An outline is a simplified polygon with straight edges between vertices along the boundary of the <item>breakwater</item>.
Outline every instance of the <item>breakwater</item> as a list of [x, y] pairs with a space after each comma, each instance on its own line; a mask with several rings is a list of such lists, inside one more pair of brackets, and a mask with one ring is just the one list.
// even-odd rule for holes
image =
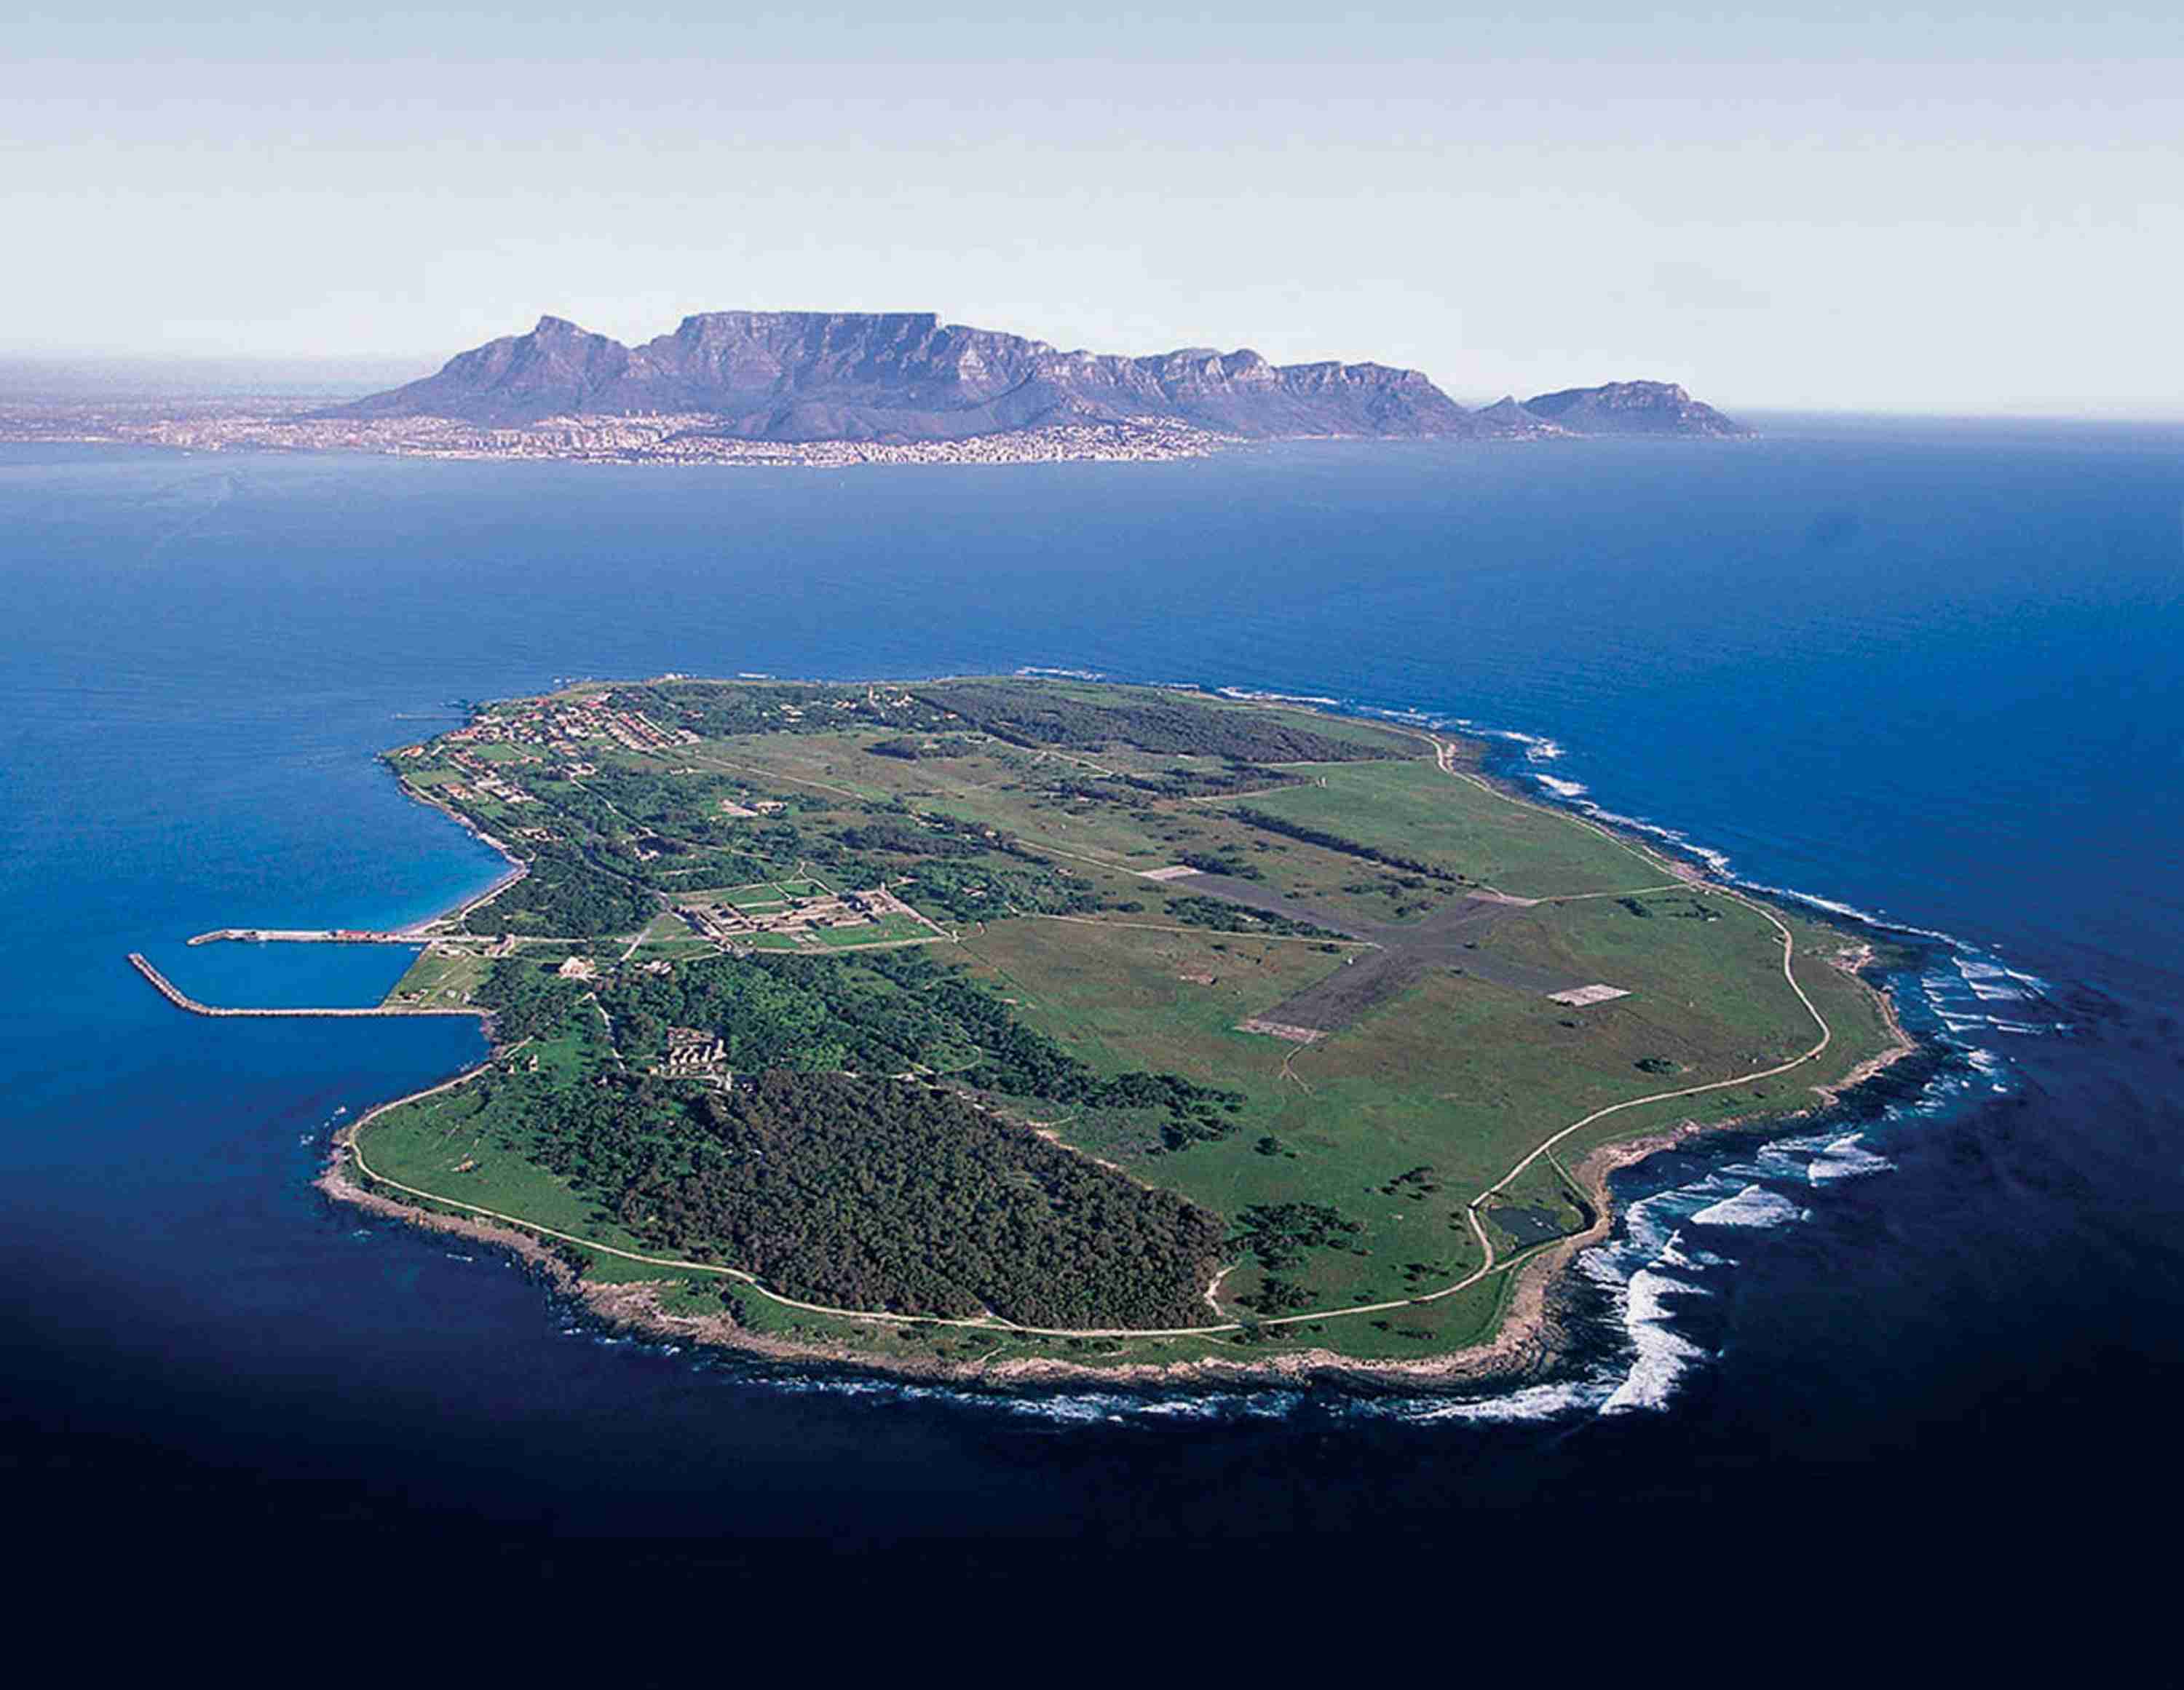
[[343, 1007], [228, 1007], [208, 1005], [187, 995], [172, 983], [141, 953], [130, 952], [127, 960], [170, 1004], [188, 1013], [211, 1017], [295, 1018], [483, 1015], [482, 1010], [469, 1008]]
[[196, 934], [185, 942], [191, 946], [224, 942], [269, 942], [422, 944], [428, 936], [406, 931], [321, 930], [287, 930], [226, 928]]

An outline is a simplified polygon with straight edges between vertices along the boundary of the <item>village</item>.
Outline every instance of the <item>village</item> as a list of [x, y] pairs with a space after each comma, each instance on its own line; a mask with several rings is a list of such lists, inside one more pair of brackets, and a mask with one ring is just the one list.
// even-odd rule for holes
[[[568, 773], [581, 775], [597, 771], [582, 760], [588, 742], [608, 741], [635, 753], [652, 753], [699, 742], [699, 736], [687, 728], [665, 728], [638, 709], [614, 708], [612, 693], [604, 692], [576, 698], [550, 698], [526, 703], [509, 714], [487, 713], [465, 726], [442, 736], [437, 742], [453, 747], [452, 761], [474, 772], [490, 766], [469, 747], [482, 744], [505, 744], [532, 748], [513, 760], [518, 764], [539, 764], [549, 756], [569, 761]], [[394, 755], [405, 759], [426, 756], [428, 747], [421, 743], [403, 748]]]
[[674, 911], [694, 935], [729, 948], [784, 940], [800, 948], [949, 937], [944, 931], [883, 887], [864, 891], [833, 892], [815, 880], [759, 884], [721, 893], [697, 895], [677, 905]]

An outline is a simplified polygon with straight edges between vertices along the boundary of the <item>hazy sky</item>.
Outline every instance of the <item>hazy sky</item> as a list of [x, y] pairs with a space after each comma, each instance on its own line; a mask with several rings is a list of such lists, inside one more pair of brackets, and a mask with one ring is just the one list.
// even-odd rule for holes
[[413, 356], [419, 369], [550, 311], [628, 340], [650, 336], [691, 310], [729, 307], [916, 309], [1101, 351], [1248, 344], [1279, 360], [1338, 356], [1416, 364], [1465, 398], [1640, 375], [1679, 380], [1723, 403], [1847, 409], [2184, 414], [2184, 5], [1705, 8], [1559, 3], [1512, 8], [1243, 4], [1161, 12], [966, 5], [452, 8], [54, 6], [39, 0], [0, 37], [1, 353]]

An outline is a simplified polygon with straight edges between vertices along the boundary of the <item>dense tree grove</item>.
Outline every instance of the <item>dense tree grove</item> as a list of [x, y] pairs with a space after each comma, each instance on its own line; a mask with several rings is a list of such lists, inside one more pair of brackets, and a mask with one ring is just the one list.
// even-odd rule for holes
[[710, 957], [685, 962], [668, 975], [638, 973], [620, 976], [601, 993], [622, 1046], [632, 1054], [657, 1054], [671, 1026], [700, 1028], [718, 1033], [727, 1047], [728, 1066], [738, 1071], [777, 1067], [812, 1071], [846, 1069], [883, 1074], [955, 1066], [972, 1048], [963, 1030], [934, 1007], [922, 989], [917, 953], [879, 951], [853, 958], [807, 958], [766, 955]]
[[1326, 735], [1260, 711], [1151, 696], [1115, 703], [1093, 703], [1034, 681], [927, 684], [911, 689], [917, 698], [960, 716], [997, 737], [1027, 747], [1060, 746], [1089, 749], [1121, 743], [1157, 753], [1213, 756], [1245, 763], [1326, 762], [1379, 759], [1396, 753], [1368, 744]]
[[[763, 1069], [904, 1075], [922, 1069], [947, 1073], [980, 1090], [1093, 1109], [1159, 1110], [1167, 1118], [1163, 1137], [1171, 1148], [1226, 1134], [1242, 1096], [1168, 1074], [1139, 1072], [1103, 1076], [1045, 1034], [1019, 1021], [1010, 1006], [974, 981], [913, 949], [824, 958], [760, 954], [694, 959], [666, 974], [629, 973], [602, 985], [599, 992], [626, 1055], [657, 1056], [671, 1026], [716, 1031], [727, 1046], [728, 1066], [739, 1072]], [[536, 964], [496, 970], [479, 995], [497, 1007], [512, 987], [535, 993]]]
[[1155, 775], [1126, 774], [1117, 777], [1128, 787], [1163, 799], [1208, 797], [1248, 790], [1257, 791], [1297, 784], [1299, 776], [1252, 763], [1231, 759], [1222, 768], [1206, 769], [1178, 766]]
[[1239, 1301], [1264, 1315], [1273, 1315], [1295, 1312], [1308, 1308], [1313, 1300], [1310, 1293], [1305, 1287], [1277, 1275], [1268, 1274], [1262, 1277], [1256, 1291]]
[[1241, 1212], [1232, 1242], [1255, 1254], [1264, 1269], [1274, 1271], [1299, 1265], [1306, 1249], [1328, 1248], [1356, 1248], [1352, 1240], [1362, 1229], [1361, 1223], [1346, 1218], [1330, 1204], [1300, 1202], [1252, 1205]]
[[1312, 923], [1273, 912], [1258, 911], [1221, 899], [1193, 895], [1173, 898], [1167, 907], [1169, 914], [1182, 924], [1227, 932], [1337, 939], [1344, 936]]
[[1102, 907], [1100, 894], [1087, 882], [1050, 864], [1001, 866], [983, 860], [922, 862], [907, 870], [899, 892], [921, 910], [936, 917], [967, 922], [1017, 914], [1086, 914]]
[[881, 814], [840, 830], [837, 837], [851, 851], [912, 857], [967, 857], [982, 854], [989, 848], [989, 842], [963, 826], [948, 826], [946, 818], [929, 822], [906, 814]]
[[530, 855], [528, 874], [465, 919], [467, 930], [478, 934], [532, 933], [577, 937], [627, 931], [643, 925], [658, 910], [655, 898], [634, 880], [596, 865], [585, 853], [559, 845], [541, 845]]
[[1178, 862], [1203, 874], [1233, 876], [1256, 881], [1265, 879], [1263, 870], [1236, 853], [1237, 848], [1231, 846], [1222, 854], [1189, 851], [1178, 853]]
[[[660, 975], [629, 970], [590, 986], [558, 977], [553, 964], [516, 956], [498, 959], [476, 996], [495, 1010], [502, 1040], [593, 1034], [604, 1011], [626, 1061], [621, 1067], [509, 1065], [480, 1078], [471, 1094], [498, 1140], [562, 1176], [652, 1247], [749, 1269], [788, 1294], [844, 1306], [958, 1316], [989, 1309], [1019, 1322], [1056, 1326], [1189, 1324], [1223, 1238], [1217, 1218], [1173, 1194], [1152, 1191], [1044, 1139], [919, 1071], [941, 1069], [983, 1090], [1094, 1107], [1162, 1110], [1175, 1142], [1223, 1130], [1237, 1097], [1165, 1074], [1101, 1076], [1014, 1018], [1011, 1008], [977, 983], [911, 949], [839, 958], [709, 957]], [[736, 1083], [729, 1092], [648, 1073], [671, 1026], [714, 1029], [727, 1042]]]
[[1172, 1193], [1150, 1190], [931, 1085], [872, 1076], [772, 1070], [743, 1077], [729, 1094], [625, 1072], [604, 1072], [580, 1085], [516, 1069], [479, 1082], [489, 1129], [599, 1204], [650, 1249], [744, 1268], [784, 1294], [839, 1307], [963, 1318], [989, 1310], [1017, 1323], [1061, 1326], [1184, 1325], [1204, 1317], [1201, 1293], [1222, 1243], [1223, 1227], [1212, 1214]]
[[514, 955], [497, 959], [475, 994], [476, 1002], [493, 1011], [495, 1042], [505, 1044], [522, 1040], [554, 1038], [566, 1031], [579, 1009], [586, 989], [581, 983], [558, 977], [555, 965]]
[[1240, 820], [1261, 830], [1392, 868], [1451, 883], [1462, 882], [1463, 877], [1444, 865], [1372, 846], [1330, 831], [1306, 826], [1248, 805], [1239, 805], [1229, 813]]
[[1223, 1235], [1212, 1215], [1171, 1193], [1151, 1191], [947, 1094], [917, 1085], [847, 1076], [770, 1074], [727, 1096], [705, 1095], [682, 1114], [681, 1165], [664, 1157], [630, 1168], [617, 1205], [624, 1222], [677, 1250], [712, 1249], [793, 1294], [844, 1306], [962, 1316], [989, 1309], [1020, 1323], [1061, 1326], [1185, 1325], [1204, 1318], [1203, 1292]]
[[645, 686], [616, 685], [613, 695], [616, 704], [642, 710], [655, 721], [688, 728], [708, 738], [752, 733], [822, 732], [848, 726], [925, 731], [961, 724], [951, 722], [945, 712], [913, 698], [895, 704], [905, 695], [895, 687], [797, 682], [742, 682], [692, 681]]

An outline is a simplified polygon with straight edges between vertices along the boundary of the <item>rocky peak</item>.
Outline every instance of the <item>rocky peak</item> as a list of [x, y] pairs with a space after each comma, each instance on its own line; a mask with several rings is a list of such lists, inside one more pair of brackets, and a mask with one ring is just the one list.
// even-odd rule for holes
[[1572, 432], [1652, 434], [1731, 437], [1750, 432], [1713, 408], [1693, 399], [1681, 385], [1662, 381], [1634, 381], [1608, 383], [1597, 387], [1566, 389], [1536, 396], [1524, 402], [1524, 409]]
[[493, 425], [523, 424], [552, 415], [687, 414], [706, 418], [705, 431], [766, 440], [950, 440], [1066, 420], [1165, 420], [1253, 438], [1327, 435], [1462, 436], [1549, 431], [1737, 433], [1736, 425], [1670, 384], [1636, 382], [1567, 391], [1473, 414], [1453, 403], [1423, 372], [1368, 362], [1275, 365], [1255, 350], [1192, 347], [1137, 358], [1067, 351], [1017, 335], [942, 322], [935, 314], [724, 310], [688, 314], [672, 331], [633, 348], [548, 314], [527, 334], [504, 337], [453, 358], [437, 374], [330, 414], [365, 417], [440, 416]]

